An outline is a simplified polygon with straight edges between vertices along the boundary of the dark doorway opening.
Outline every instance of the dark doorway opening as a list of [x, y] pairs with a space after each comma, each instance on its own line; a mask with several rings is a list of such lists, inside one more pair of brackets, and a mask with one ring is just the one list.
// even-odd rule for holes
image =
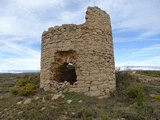
[[74, 65], [71, 63], [69, 63], [65, 62], [65, 63], [61, 65], [58, 69], [59, 76], [58, 77], [58, 82], [62, 82], [66, 81], [70, 83], [72, 86], [73, 84], [73, 83], [77, 81], [76, 71]]

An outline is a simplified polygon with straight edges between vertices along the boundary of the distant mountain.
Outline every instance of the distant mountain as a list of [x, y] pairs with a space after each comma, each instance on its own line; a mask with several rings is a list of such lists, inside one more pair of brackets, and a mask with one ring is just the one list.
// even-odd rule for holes
[[39, 70], [0, 70], [0, 73], [39, 73], [41, 71]]
[[160, 70], [160, 66], [118, 66], [115, 68], [119, 68], [121, 70], [128, 70], [126, 69], [133, 70]]

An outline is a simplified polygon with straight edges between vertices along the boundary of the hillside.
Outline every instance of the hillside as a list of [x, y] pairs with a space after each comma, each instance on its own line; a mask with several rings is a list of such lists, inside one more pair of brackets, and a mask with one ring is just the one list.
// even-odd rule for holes
[[[80, 93], [76, 93], [72, 92], [70, 93], [66, 92], [62, 93], [62, 92], [57, 93], [45, 92], [38, 88], [39, 84], [39, 74], [35, 73], [31, 74], [0, 74], [0, 119], [5, 120], [156, 120], [160, 119], [160, 81], [159, 83], [160, 76], [157, 76], [160, 72], [154, 73], [149, 72], [149, 73], [142, 72], [136, 71], [138, 72], [126, 71], [116, 71], [117, 85], [117, 90], [113, 93], [111, 93], [111, 97], [107, 99], [99, 99], [92, 97], [86, 96]], [[24, 89], [23, 83], [28, 84], [34, 84], [34, 87], [27, 87], [30, 89], [25, 88], [27, 91], [20, 91], [19, 93], [11, 90], [16, 89]], [[27, 81], [29, 83], [24, 83]]]

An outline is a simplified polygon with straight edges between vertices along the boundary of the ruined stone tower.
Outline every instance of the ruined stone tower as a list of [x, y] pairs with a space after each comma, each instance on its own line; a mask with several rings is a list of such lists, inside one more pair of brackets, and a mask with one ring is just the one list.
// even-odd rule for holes
[[65, 24], [61, 26], [57, 26], [49, 28], [48, 31], [44, 31], [42, 37], [41, 69], [41, 73], [40, 75], [41, 79], [40, 83], [40, 87], [50, 91], [70, 91], [81, 92], [87, 95], [91, 96], [95, 96], [99, 98], [109, 97], [110, 92], [113, 92], [116, 88], [115, 74], [114, 57], [113, 45], [110, 18], [108, 14], [104, 11], [97, 7], [88, 7], [86, 14], [86, 23], [78, 25], [72, 24]]

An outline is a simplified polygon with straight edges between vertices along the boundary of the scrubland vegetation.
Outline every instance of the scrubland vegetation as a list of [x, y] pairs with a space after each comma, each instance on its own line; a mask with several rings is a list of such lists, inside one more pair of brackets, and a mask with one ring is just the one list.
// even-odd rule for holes
[[160, 78], [159, 71], [138, 71], [134, 73], [131, 71], [117, 71], [116, 74], [117, 85], [117, 89], [114, 93], [110, 93], [111, 97], [110, 98], [100, 99], [93, 97], [86, 96], [80, 93], [71, 92], [59, 93], [45, 92], [39, 88], [39, 74], [0, 74], [0, 119], [5, 120], [160, 120], [160, 83], [156, 83], [155, 85], [148, 83], [144, 83], [136, 76], [142, 73], [142, 75]]

